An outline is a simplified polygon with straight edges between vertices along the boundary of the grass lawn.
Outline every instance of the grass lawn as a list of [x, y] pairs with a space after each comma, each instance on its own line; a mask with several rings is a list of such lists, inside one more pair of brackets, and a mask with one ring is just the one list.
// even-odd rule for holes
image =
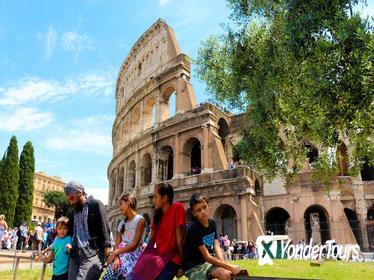
[[[310, 266], [310, 262], [301, 260], [274, 260], [274, 264], [271, 266], [267, 265], [261, 266], [257, 265], [257, 260], [243, 260], [240, 261], [233, 262], [241, 266], [249, 271], [251, 275], [256, 276], [288, 277], [293, 278], [329, 279], [347, 279], [351, 280], [360, 279], [358, 280], [374, 279], [374, 263], [358, 263], [346, 262], [326, 261], [319, 267], [314, 267]], [[24, 280], [39, 280], [40, 274], [39, 268], [34, 270], [20, 270], [17, 276], [17, 279]], [[0, 280], [11, 280], [13, 275], [12, 271], [0, 271]], [[47, 268], [46, 280], [51, 279], [51, 268]], [[188, 278], [182, 278], [185, 280]]]

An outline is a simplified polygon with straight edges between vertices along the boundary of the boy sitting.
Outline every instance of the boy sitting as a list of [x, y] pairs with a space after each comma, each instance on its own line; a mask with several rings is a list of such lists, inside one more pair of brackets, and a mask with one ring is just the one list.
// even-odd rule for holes
[[238, 265], [229, 264], [224, 261], [217, 237], [216, 224], [214, 220], [209, 219], [209, 206], [207, 198], [198, 194], [193, 194], [190, 200], [190, 209], [195, 219], [188, 229], [184, 248], [183, 267], [186, 275], [189, 279], [198, 280], [212, 279], [227, 280], [231, 279], [231, 274], [235, 275], [240, 273], [241, 269]]

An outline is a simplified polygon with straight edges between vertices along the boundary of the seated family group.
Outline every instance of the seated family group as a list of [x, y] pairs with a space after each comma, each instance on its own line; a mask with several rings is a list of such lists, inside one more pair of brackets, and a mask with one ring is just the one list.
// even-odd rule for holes
[[174, 189], [168, 183], [161, 183], [155, 186], [153, 200], [155, 210], [150, 233], [146, 243], [142, 240], [146, 226], [145, 218], [137, 213], [137, 200], [131, 193], [125, 194], [119, 199], [119, 210], [123, 217], [116, 230], [114, 249], [111, 248], [110, 232], [105, 207], [100, 201], [91, 197], [87, 197], [83, 185], [73, 181], [67, 184], [64, 189], [66, 196], [74, 210], [69, 218], [65, 217], [58, 219], [56, 227], [57, 235], [52, 245], [42, 252], [41, 256], [46, 256], [48, 251], [53, 251], [49, 258], [53, 261], [53, 279], [81, 280], [85, 279], [92, 280], [100, 279], [104, 266], [107, 266], [102, 279], [159, 280], [168, 280], [185, 275], [189, 279], [197, 280], [204, 279], [228, 279], [242, 271], [239, 266], [225, 262], [218, 242], [216, 226], [214, 220], [209, 219], [209, 204], [207, 198], [199, 194], [193, 194], [190, 200], [190, 208], [194, 218], [193, 222], [186, 228], [186, 218], [183, 204], [179, 202], [173, 202], [174, 196]]

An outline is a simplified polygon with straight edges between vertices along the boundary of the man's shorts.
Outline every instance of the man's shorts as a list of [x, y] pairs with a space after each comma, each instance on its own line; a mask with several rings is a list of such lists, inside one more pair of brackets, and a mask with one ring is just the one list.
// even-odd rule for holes
[[187, 271], [185, 274], [189, 280], [210, 280], [212, 279], [211, 274], [217, 267], [213, 266], [213, 265], [206, 262], [193, 268]]

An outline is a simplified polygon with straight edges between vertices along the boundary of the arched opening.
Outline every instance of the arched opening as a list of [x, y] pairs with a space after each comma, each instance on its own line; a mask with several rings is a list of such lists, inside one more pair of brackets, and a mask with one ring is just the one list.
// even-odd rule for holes
[[139, 132], [140, 134], [140, 110], [139, 105], [136, 105], [132, 112], [131, 132], [131, 137], [134, 138]]
[[237, 215], [235, 210], [232, 206], [225, 204], [219, 207], [216, 211], [215, 215], [215, 219], [217, 224], [217, 230], [224, 235], [228, 235], [231, 240], [233, 239], [237, 239]]
[[118, 197], [120, 197], [124, 191], [124, 167], [121, 167], [119, 170], [119, 182], [118, 193]]
[[304, 214], [304, 222], [306, 234], [306, 243], [309, 243], [310, 238], [313, 238], [313, 243], [324, 243], [330, 239], [329, 219], [327, 211], [322, 206], [314, 205], [307, 208]]
[[283, 235], [287, 234], [286, 228], [286, 224], [290, 217], [289, 213], [284, 209], [280, 207], [276, 207], [272, 208], [266, 213], [265, 218], [265, 228], [267, 232], [270, 232], [275, 235]]
[[374, 206], [372, 206], [372, 207], [368, 209], [367, 216], [367, 231], [369, 247], [372, 249], [374, 242]]
[[128, 188], [130, 192], [135, 186], [136, 178], [136, 166], [135, 161], [131, 161], [128, 168]]
[[222, 145], [226, 156], [228, 159], [229, 141], [228, 136], [230, 132], [229, 127], [225, 119], [221, 118], [220, 118], [218, 122], [218, 135], [220, 136]]
[[169, 86], [163, 92], [162, 98], [162, 102], [160, 102], [161, 121], [163, 121], [174, 116], [176, 113], [176, 91], [173, 87]]
[[112, 201], [109, 201], [109, 205], [113, 205], [115, 197], [115, 176], [113, 170], [110, 176], [110, 186], [111, 190], [110, 194], [110, 198], [108, 198]]
[[369, 164], [369, 158], [367, 157], [364, 158], [364, 163], [361, 169], [361, 175], [362, 181], [370, 181], [374, 180], [374, 167]]
[[156, 112], [155, 105], [155, 101], [153, 97], [151, 97], [147, 99], [144, 104], [143, 116], [144, 120], [144, 129], [146, 129], [150, 128], [155, 124], [156, 118], [155, 114]]
[[194, 138], [191, 138], [185, 143], [183, 151], [184, 155], [183, 164], [183, 168], [185, 172], [189, 175], [200, 174], [201, 172], [201, 146], [200, 142], [197, 138], [193, 137]]
[[356, 212], [348, 208], [344, 208], [344, 212], [346, 216], [351, 228], [356, 240], [357, 244], [359, 244], [362, 249], [363, 243], [362, 236], [361, 232], [360, 223], [358, 219], [357, 214]]
[[161, 149], [159, 163], [158, 165], [159, 169], [159, 178], [161, 181], [170, 180], [173, 178], [173, 169], [174, 167], [173, 162], [174, 158], [173, 153], [173, 149], [169, 146], [165, 146]]
[[261, 187], [258, 179], [256, 179], [255, 182], [255, 192], [256, 196], [260, 196], [262, 192], [261, 191]]
[[126, 116], [122, 121], [122, 141], [124, 145], [129, 141], [130, 125], [130, 123], [128, 117]]
[[142, 181], [143, 185], [147, 185], [151, 183], [152, 179], [152, 159], [150, 154], [148, 153], [147, 153], [143, 156], [142, 163]]
[[306, 144], [305, 146], [304, 144], [304, 150], [305, 148], [307, 158], [310, 165], [313, 166], [316, 161], [318, 157], [318, 149], [314, 146], [310, 144]]
[[339, 174], [340, 176], [344, 176], [348, 175], [348, 166], [349, 168], [348, 159], [348, 151], [346, 146], [344, 142], [342, 142], [338, 145], [337, 150], [337, 158], [339, 166]]

